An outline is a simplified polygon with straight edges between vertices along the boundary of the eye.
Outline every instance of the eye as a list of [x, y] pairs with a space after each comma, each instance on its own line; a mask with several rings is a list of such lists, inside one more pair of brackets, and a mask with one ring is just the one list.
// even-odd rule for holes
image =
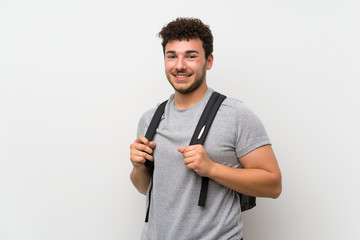
[[193, 59], [197, 57], [196, 55], [188, 55], [189, 60], [190, 59]]
[[177, 57], [174, 55], [167, 55], [167, 58], [171, 59], [175, 59]]

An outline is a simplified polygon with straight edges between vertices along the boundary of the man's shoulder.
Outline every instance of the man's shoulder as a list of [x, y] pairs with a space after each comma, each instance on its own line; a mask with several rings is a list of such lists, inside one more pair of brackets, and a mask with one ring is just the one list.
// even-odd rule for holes
[[138, 125], [138, 136], [143, 135], [145, 135], [145, 132], [151, 121], [151, 120], [153, 117], [156, 110], [160, 104], [157, 104], [157, 105], [149, 109], [142, 114], [139, 120]]
[[226, 118], [235, 118], [238, 120], [242, 120], [246, 119], [250, 120], [256, 118], [257, 118], [256, 114], [249, 108], [247, 104], [246, 104], [241, 100], [233, 98], [226, 98], [220, 108], [219, 111], [223, 113], [223, 116], [224, 114]]
[[167, 100], [163, 100], [165, 101], [160, 102], [159, 101], [156, 105], [149, 109], [144, 112], [141, 116], [140, 121], [150, 122], [155, 112], [160, 105], [161, 104], [166, 101], [169, 101]]
[[223, 102], [221, 106], [222, 109], [228, 111], [233, 111], [237, 112], [247, 110], [245, 109], [249, 109], [248, 108], [245, 103], [241, 100], [229, 97], [223, 101]]
[[231, 107], [242, 107], [240, 106], [244, 105], [244, 102], [241, 100], [230, 97], [228, 97], [224, 100], [223, 104], [224, 104]]
[[144, 122], [150, 121], [159, 105], [158, 103], [157, 105], [145, 111], [141, 116], [140, 121], [146, 121]]

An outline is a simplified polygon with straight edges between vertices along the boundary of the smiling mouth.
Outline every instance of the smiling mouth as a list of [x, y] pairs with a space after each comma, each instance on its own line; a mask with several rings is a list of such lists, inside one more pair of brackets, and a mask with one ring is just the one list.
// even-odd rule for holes
[[193, 74], [173, 74], [174, 77], [180, 80], [183, 80], [191, 76]]

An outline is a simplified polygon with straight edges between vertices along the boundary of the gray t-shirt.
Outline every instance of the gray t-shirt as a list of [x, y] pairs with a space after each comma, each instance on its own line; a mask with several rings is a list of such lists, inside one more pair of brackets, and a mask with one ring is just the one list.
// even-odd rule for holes
[[[166, 106], [165, 111], [154, 138], [156, 145], [154, 152], [154, 160], [155, 166], [149, 218], [143, 229], [141, 240], [201, 240], [219, 240], [240, 239], [242, 235], [242, 218], [238, 195], [232, 190], [221, 185], [210, 179], [206, 204], [205, 208], [198, 206], [198, 201], [201, 184], [201, 177], [185, 167], [182, 154], [176, 150], [180, 147], [188, 146], [193, 133], [203, 110], [213, 90], [209, 88], [205, 95], [200, 102], [193, 106], [184, 110], [177, 109], [174, 105], [174, 95], [171, 96]], [[217, 163], [236, 168], [242, 167], [238, 158], [261, 146], [271, 144], [261, 121], [239, 100], [226, 98], [220, 107], [207, 136], [204, 146], [210, 158]], [[139, 121], [138, 136], [144, 135], [156, 108], [145, 112]]]

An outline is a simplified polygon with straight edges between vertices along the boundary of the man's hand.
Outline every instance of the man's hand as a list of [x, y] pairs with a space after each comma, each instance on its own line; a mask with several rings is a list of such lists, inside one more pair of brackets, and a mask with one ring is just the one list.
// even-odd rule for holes
[[184, 158], [184, 163], [188, 169], [193, 170], [199, 175], [203, 177], [207, 177], [212, 174], [210, 174], [212, 169], [213, 169], [214, 163], [209, 157], [206, 151], [202, 145], [193, 145], [185, 147], [181, 147], [177, 149], [179, 152], [183, 154]]
[[135, 140], [133, 144], [130, 145], [130, 159], [135, 169], [140, 170], [144, 170], [147, 168], [144, 164], [146, 160], [153, 161], [155, 160], [151, 154], [152, 154], [156, 144], [155, 143], [154, 141], [150, 142], [149, 143], [148, 139], [143, 136], [140, 136]]
[[131, 180], [140, 193], [146, 195], [147, 189], [149, 185], [150, 181], [150, 177], [149, 172], [147, 168], [144, 163], [148, 160], [150, 161], [154, 161], [152, 154], [155, 147], [155, 142], [149, 142], [148, 139], [143, 136], [140, 136], [135, 140], [133, 144], [130, 145], [130, 159], [133, 165], [133, 170], [130, 176]]

